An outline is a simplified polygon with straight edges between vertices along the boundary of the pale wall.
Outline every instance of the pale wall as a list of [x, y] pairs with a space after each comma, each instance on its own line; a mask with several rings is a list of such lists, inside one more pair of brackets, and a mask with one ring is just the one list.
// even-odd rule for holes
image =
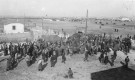
[[[23, 33], [24, 31], [24, 25], [19, 23], [11, 23], [13, 24], [4, 25], [4, 33]], [[13, 31], [12, 26], [16, 26], [16, 30], [14, 30]]]

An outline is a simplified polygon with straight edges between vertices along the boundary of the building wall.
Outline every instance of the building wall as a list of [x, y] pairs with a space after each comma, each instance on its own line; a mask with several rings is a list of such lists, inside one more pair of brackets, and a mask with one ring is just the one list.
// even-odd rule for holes
[[[24, 25], [20, 23], [11, 23], [13, 24], [4, 25], [4, 33], [24, 33]], [[13, 26], [15, 26], [15, 30], [13, 30]]]
[[32, 36], [30, 32], [25, 32], [23, 33], [19, 33], [15, 34], [17, 33], [11, 33], [9, 34], [5, 33], [7, 34], [3, 33], [0, 33], [0, 42], [22, 42], [27, 40], [25, 39], [32, 40]]

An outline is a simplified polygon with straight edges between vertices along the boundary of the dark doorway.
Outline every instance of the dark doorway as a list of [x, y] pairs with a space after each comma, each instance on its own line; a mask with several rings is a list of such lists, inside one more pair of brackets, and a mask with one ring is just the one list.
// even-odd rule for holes
[[12, 29], [15, 30], [16, 30], [16, 26], [12, 26]]

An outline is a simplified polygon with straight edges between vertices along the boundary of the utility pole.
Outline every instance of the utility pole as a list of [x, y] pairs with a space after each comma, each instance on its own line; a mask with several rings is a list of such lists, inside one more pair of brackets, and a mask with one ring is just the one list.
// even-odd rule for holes
[[87, 30], [88, 24], [87, 26], [88, 15], [88, 11], [87, 9], [86, 18], [86, 25], [85, 30], [85, 34], [87, 34]]
[[25, 25], [25, 12], [24, 14], [24, 27]]
[[43, 29], [44, 18], [42, 16], [42, 27]]

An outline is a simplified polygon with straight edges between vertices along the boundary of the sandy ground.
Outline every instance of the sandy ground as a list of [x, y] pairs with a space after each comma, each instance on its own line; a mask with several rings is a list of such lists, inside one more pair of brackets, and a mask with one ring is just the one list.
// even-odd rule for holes
[[[13, 70], [11, 70], [7, 72], [5, 71], [6, 67], [6, 61], [0, 62], [0, 80], [69, 80], [71, 79], [64, 78], [64, 77], [67, 73], [69, 66], [73, 70], [74, 74], [74, 78], [72, 79], [70, 80], [98, 80], [98, 79], [94, 79], [92, 78], [93, 76], [92, 74], [96, 72], [98, 72], [106, 70], [115, 68], [123, 66], [118, 62], [124, 60], [125, 55], [121, 52], [119, 50], [118, 54], [119, 53], [117, 58], [113, 67], [110, 66], [110, 64], [105, 65], [100, 63], [99, 64], [98, 57], [100, 54], [99, 52], [98, 55], [93, 56], [89, 56], [89, 60], [88, 62], [84, 62], [83, 60], [84, 56], [83, 54], [78, 54], [71, 56], [73, 57], [67, 56], [67, 60], [65, 64], [63, 63], [61, 63], [61, 57], [58, 58], [58, 62], [56, 64], [54, 68], [50, 67], [50, 63], [48, 60], [48, 63], [46, 67], [45, 67], [43, 71], [39, 72], [37, 69], [37, 62], [32, 65], [33, 66], [27, 67], [25, 59], [20, 62], [17, 67]], [[128, 55], [133, 58], [133, 54], [135, 58], [135, 54], [131, 53]], [[131, 59], [131, 64], [134, 63], [135, 63], [135, 60], [133, 63]], [[103, 79], [101, 79], [99, 77], [99, 80], [101, 80]], [[112, 52], [109, 53], [112, 54]], [[113, 80], [112, 78], [111, 80]], [[38, 59], [37, 60], [38, 62]]]

